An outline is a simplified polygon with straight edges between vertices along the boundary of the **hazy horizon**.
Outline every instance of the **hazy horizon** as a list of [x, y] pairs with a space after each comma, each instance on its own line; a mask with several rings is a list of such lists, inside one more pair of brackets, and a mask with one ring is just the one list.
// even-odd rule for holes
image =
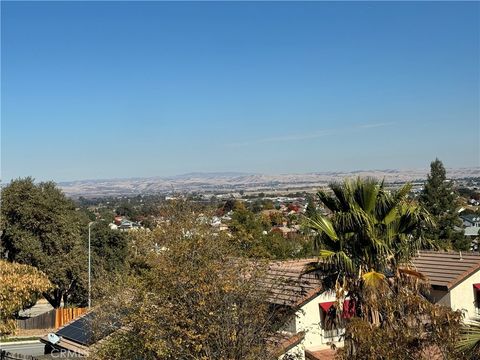
[[[426, 175], [430, 170], [430, 166], [425, 167], [411, 168], [407, 168], [371, 169], [329, 170], [305, 172], [287, 172], [281, 173], [226, 171], [198, 171], [175, 174], [146, 176], [110, 177], [112, 178], [90, 178], [68, 179], [61, 180], [49, 179], [39, 179], [31, 175], [23, 176], [6, 180], [0, 179], [0, 183], [4, 185], [15, 179], [29, 177], [34, 178], [35, 182], [52, 181], [61, 184], [80, 182], [113, 181], [143, 180], [156, 179], [176, 179], [192, 177], [223, 176], [227, 177], [242, 176], [278, 176], [323, 174], [352, 174], [364, 172], [410, 172], [408, 171], [415, 172], [424, 171]], [[447, 175], [447, 179], [449, 176], [449, 171], [472, 170], [478, 170], [480, 175], [480, 166], [474, 166], [470, 167], [446, 167]]]
[[476, 2], [212, 2], [23, 2], [3, 1], [2, 7], [1, 102], [1, 177], [4, 184], [14, 178], [31, 176], [39, 180], [62, 182], [90, 179], [169, 177], [192, 172], [236, 172], [266, 174], [281, 174], [382, 169], [425, 169], [437, 157], [449, 168], [479, 167], [480, 161], [480, 71], [480, 4]]

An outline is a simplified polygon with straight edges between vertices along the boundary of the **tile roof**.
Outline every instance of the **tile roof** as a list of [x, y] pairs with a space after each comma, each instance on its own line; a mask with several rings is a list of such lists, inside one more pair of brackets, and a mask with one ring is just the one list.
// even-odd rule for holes
[[[263, 288], [270, 291], [270, 302], [274, 304], [292, 306], [300, 306], [323, 291], [321, 281], [321, 270], [306, 274], [304, 272], [310, 265], [318, 262], [318, 258], [308, 258], [306, 259], [300, 259], [272, 262], [269, 266], [266, 276], [262, 279], [261, 284]], [[431, 285], [435, 287], [450, 289], [452, 288], [472, 274], [480, 269], [480, 254], [476, 253], [466, 252], [461, 253], [457, 252], [429, 251], [418, 251], [418, 255], [411, 260], [411, 267], [412, 267], [427, 277]]]
[[411, 260], [412, 266], [418, 271], [427, 277], [431, 285], [435, 287], [440, 287], [450, 289], [454, 287], [469, 276], [480, 269], [480, 254], [476, 253], [465, 252], [461, 253], [457, 252], [425, 251], [419, 251], [418, 255]]
[[331, 360], [335, 359], [336, 354], [336, 350], [332, 349], [323, 349], [325, 350], [313, 351], [305, 350], [305, 356], [307, 360]]
[[277, 357], [281, 356], [297, 345], [303, 341], [306, 332], [300, 332], [295, 334], [285, 333], [278, 333], [268, 339], [268, 345], [272, 348], [271, 352]]
[[306, 274], [304, 273], [310, 264], [318, 262], [316, 258], [303, 259], [272, 262], [269, 266], [267, 273], [261, 280], [261, 285], [263, 289], [270, 292], [269, 299], [271, 303], [279, 305], [296, 306], [300, 306], [314, 296], [322, 292], [321, 280], [318, 272], [315, 272]]

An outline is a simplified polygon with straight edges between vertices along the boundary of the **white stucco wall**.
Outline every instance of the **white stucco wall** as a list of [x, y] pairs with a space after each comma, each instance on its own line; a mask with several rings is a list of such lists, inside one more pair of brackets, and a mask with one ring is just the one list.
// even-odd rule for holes
[[284, 354], [279, 357], [278, 360], [292, 360], [290, 359], [299, 360], [305, 360], [305, 350], [303, 342], [300, 342], [300, 343], [293, 347]]
[[480, 270], [478, 270], [463, 281], [459, 284], [450, 290], [450, 305], [453, 310], [460, 310], [464, 313], [466, 321], [475, 317], [476, 317], [475, 298], [475, 294], [473, 284], [480, 283]]
[[[305, 336], [304, 341], [291, 350], [294, 351], [299, 351], [303, 354], [304, 349], [314, 351], [330, 348], [330, 342], [334, 341], [337, 346], [343, 346], [343, 342], [339, 337], [333, 338], [324, 338], [324, 331], [321, 326], [322, 315], [319, 304], [325, 302], [331, 302], [336, 300], [334, 292], [325, 292], [315, 297], [301, 307], [296, 313], [294, 327], [292, 322], [289, 328], [295, 332], [305, 331]], [[480, 270], [471, 275], [449, 291], [432, 290], [430, 294], [431, 298], [437, 303], [450, 307], [454, 310], [460, 310], [464, 313], [466, 321], [467, 320], [477, 316], [475, 305], [475, 294], [473, 284], [480, 283]]]
[[313, 351], [330, 348], [329, 342], [334, 340], [336, 344], [342, 345], [338, 338], [324, 338], [324, 332], [321, 326], [321, 312], [319, 304], [325, 302], [336, 301], [335, 292], [325, 292], [312, 299], [301, 307], [300, 309], [296, 314], [296, 332], [305, 331], [305, 338], [303, 342], [305, 349]]

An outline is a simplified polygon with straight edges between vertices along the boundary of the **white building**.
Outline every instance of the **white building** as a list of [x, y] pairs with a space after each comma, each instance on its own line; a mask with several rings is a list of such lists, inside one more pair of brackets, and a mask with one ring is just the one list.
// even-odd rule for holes
[[[282, 335], [292, 338], [302, 333], [301, 340], [289, 351], [296, 354], [298, 359], [304, 359], [307, 354], [309, 359], [316, 359], [315, 355], [323, 352], [332, 353], [331, 344], [342, 345], [341, 336], [344, 332], [343, 326], [339, 324], [333, 324], [328, 320], [335, 308], [336, 298], [335, 293], [331, 291], [325, 291], [322, 286], [319, 272], [305, 274], [305, 269], [312, 263], [317, 262], [315, 258], [274, 262], [270, 265], [267, 278], [262, 285], [271, 292], [270, 301], [273, 307], [282, 308], [290, 308], [294, 312], [289, 323], [282, 330]], [[344, 303], [344, 314], [348, 314], [348, 299]], [[280, 355], [279, 359], [284, 358]]]
[[454, 310], [461, 310], [467, 320], [477, 317], [480, 313], [480, 255], [476, 253], [425, 251], [420, 251], [417, 257], [412, 260], [412, 264], [416, 269], [427, 277], [432, 287], [430, 295], [432, 301], [450, 307]]
[[[271, 303], [280, 306], [287, 306], [295, 310], [295, 315], [284, 329], [283, 334], [303, 334], [303, 340], [297, 343], [295, 349], [297, 353], [303, 348], [305, 359], [333, 359], [332, 343], [339, 347], [343, 346], [341, 336], [344, 332], [343, 325], [333, 324], [328, 320], [336, 317], [332, 315], [336, 308], [342, 307], [337, 305], [335, 293], [322, 289], [319, 273], [303, 274], [310, 263], [316, 262], [315, 258], [277, 262], [273, 263], [269, 269], [268, 278], [264, 286], [270, 287], [272, 291]], [[433, 302], [447, 306], [455, 310], [461, 310], [467, 320], [480, 316], [480, 255], [476, 253], [442, 252], [434, 251], [420, 251], [412, 261], [412, 266], [427, 277], [432, 287], [430, 298]], [[343, 304], [343, 316], [349, 317], [349, 301], [345, 300]]]

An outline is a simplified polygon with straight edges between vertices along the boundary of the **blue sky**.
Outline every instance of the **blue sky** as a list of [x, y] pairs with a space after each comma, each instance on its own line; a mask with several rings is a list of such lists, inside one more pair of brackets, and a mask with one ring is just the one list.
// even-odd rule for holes
[[190, 3], [144, 2], [3, 2], [2, 6], [1, 103], [1, 139], [2, 181], [30, 175], [39, 180], [51, 179], [56, 181], [103, 178], [163, 176], [196, 171], [233, 171], [267, 173], [296, 173], [337, 170], [404, 168], [426, 168], [436, 156], [448, 167], [479, 166], [479, 87], [480, 7], [478, 2], [339, 3], [231, 2]]

